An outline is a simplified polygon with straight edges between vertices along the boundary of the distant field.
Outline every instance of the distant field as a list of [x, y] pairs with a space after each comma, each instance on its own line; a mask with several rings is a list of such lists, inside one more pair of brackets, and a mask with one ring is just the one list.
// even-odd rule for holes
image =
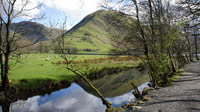
[[[11, 80], [11, 84], [15, 85], [20, 83], [19, 82], [23, 79], [28, 80], [29, 84], [27, 85], [33, 87], [45, 80], [50, 80], [56, 83], [62, 80], [72, 80], [75, 76], [74, 74], [66, 69], [66, 65], [62, 58], [58, 55], [54, 54], [27, 54], [23, 56], [25, 57], [20, 58], [20, 63], [15, 64], [16, 61], [14, 59], [12, 60], [11, 61], [10, 67], [9, 78]], [[106, 67], [108, 68], [115, 67], [127, 67], [134, 66], [138, 63], [137, 59], [133, 60], [129, 57], [125, 56], [121, 56], [117, 58], [109, 56], [101, 55], [82, 55], [78, 56], [72, 55], [72, 57], [76, 57], [73, 62], [82, 72], [87, 73], [93, 70], [99, 70]], [[47, 58], [49, 59], [47, 62]]]

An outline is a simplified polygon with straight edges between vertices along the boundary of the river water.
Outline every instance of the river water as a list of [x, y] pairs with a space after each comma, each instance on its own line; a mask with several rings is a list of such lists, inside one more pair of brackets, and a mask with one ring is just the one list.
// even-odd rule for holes
[[[28, 98], [26, 101], [19, 100], [10, 104], [10, 109], [8, 109], [12, 112], [104, 112], [106, 108], [106, 106], [102, 104], [102, 103], [101, 99], [97, 97], [97, 95], [83, 82], [81, 81], [77, 83], [73, 83], [70, 87], [59, 90], [60, 91], [52, 92], [51, 94], [47, 94], [43, 96], [38, 95], [33, 97]], [[106, 97], [106, 99], [112, 103], [113, 107], [119, 107], [123, 104], [135, 99], [135, 98], [132, 94], [132, 88], [129, 83], [134, 82], [138, 87], [139, 85], [139, 90], [142, 90], [143, 88], [148, 86], [147, 80], [148, 82], [149, 80], [148, 75], [143, 71], [144, 72], [139, 72], [139, 71], [132, 69], [134, 70], [128, 70], [117, 74], [111, 75], [107, 75], [99, 79], [91, 81], [97, 89]]]

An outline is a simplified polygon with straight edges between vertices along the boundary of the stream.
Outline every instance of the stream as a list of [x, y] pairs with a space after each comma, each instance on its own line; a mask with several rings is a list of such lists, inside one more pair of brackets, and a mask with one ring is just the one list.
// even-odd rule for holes
[[[104, 112], [106, 108], [106, 106], [102, 104], [102, 102], [100, 98], [98, 98], [96, 94], [82, 81], [76, 83], [72, 83], [70, 87], [62, 89], [58, 91], [43, 95], [43, 96], [38, 95], [33, 97], [28, 98], [26, 101], [20, 100], [17, 101], [10, 104], [9, 110], [12, 112]], [[123, 72], [116, 74], [111, 75], [107, 75], [103, 77], [96, 80], [93, 80], [92, 83], [103, 95], [107, 100], [111, 102], [113, 107], [121, 107], [122, 105], [135, 99], [135, 98], [132, 93], [133, 90], [129, 83], [134, 82], [136, 86], [138, 86], [139, 90], [142, 91], [144, 87], [148, 87], [148, 83], [149, 79], [148, 76], [145, 71], [140, 72], [137, 70], [133, 69], [131, 70], [123, 71]]]

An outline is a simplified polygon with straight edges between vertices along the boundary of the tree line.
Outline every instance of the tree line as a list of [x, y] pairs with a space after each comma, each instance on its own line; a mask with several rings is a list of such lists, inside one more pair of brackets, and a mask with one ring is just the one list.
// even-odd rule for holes
[[169, 0], [162, 1], [164, 0], [105, 0], [102, 6], [104, 9], [114, 11], [119, 11], [122, 13], [114, 13], [107, 17], [109, 25], [115, 27], [110, 27], [114, 43], [113, 46], [115, 46], [115, 52], [129, 52], [133, 55], [141, 57], [143, 61], [147, 66], [149, 74], [153, 87], [156, 87], [164, 85], [168, 82], [168, 78], [174, 76], [172, 75], [176, 72], [186, 64], [195, 60], [199, 60], [198, 54], [199, 34], [200, 32], [199, 27], [200, 20], [199, 16], [200, 12], [200, 1], [192, 0], [180, 0], [175, 3]]

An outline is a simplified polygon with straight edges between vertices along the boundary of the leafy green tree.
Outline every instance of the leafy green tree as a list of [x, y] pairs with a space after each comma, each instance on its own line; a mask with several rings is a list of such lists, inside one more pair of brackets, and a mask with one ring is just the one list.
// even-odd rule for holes
[[[175, 61], [180, 61], [174, 55], [174, 46], [173, 44], [177, 41], [181, 40], [180, 36], [181, 34], [181, 27], [178, 27], [178, 22], [175, 22], [177, 17], [175, 13], [176, 8], [171, 5], [170, 1], [154, 0], [145, 0], [141, 1], [135, 0], [128, 0], [124, 1], [117, 0], [105, 3], [103, 7], [109, 9], [113, 9], [121, 12], [122, 14], [119, 14], [112, 18], [119, 18], [117, 19], [109, 19], [111, 20], [110, 24], [116, 28], [120, 29], [119, 32], [115, 32], [115, 29], [113, 29], [113, 42], [115, 42], [117, 46], [117, 49], [125, 50], [125, 52], [130, 51], [133, 49], [140, 49], [139, 52], [143, 52], [145, 58], [142, 58], [148, 66], [149, 75], [151, 80], [154, 87], [156, 87], [168, 82], [168, 77], [172, 76], [173, 73], [176, 72], [179, 65], [176, 65]], [[121, 34], [128, 34], [122, 38]], [[117, 7], [113, 7], [113, 4], [118, 4]], [[118, 25], [119, 22], [125, 25]], [[126, 16], [120, 16], [124, 13]], [[130, 18], [127, 17], [129, 15]], [[181, 51], [180, 53], [182, 53], [182, 49]], [[111, 4], [111, 6], [108, 5]], [[179, 43], [182, 44], [184, 43]]]

